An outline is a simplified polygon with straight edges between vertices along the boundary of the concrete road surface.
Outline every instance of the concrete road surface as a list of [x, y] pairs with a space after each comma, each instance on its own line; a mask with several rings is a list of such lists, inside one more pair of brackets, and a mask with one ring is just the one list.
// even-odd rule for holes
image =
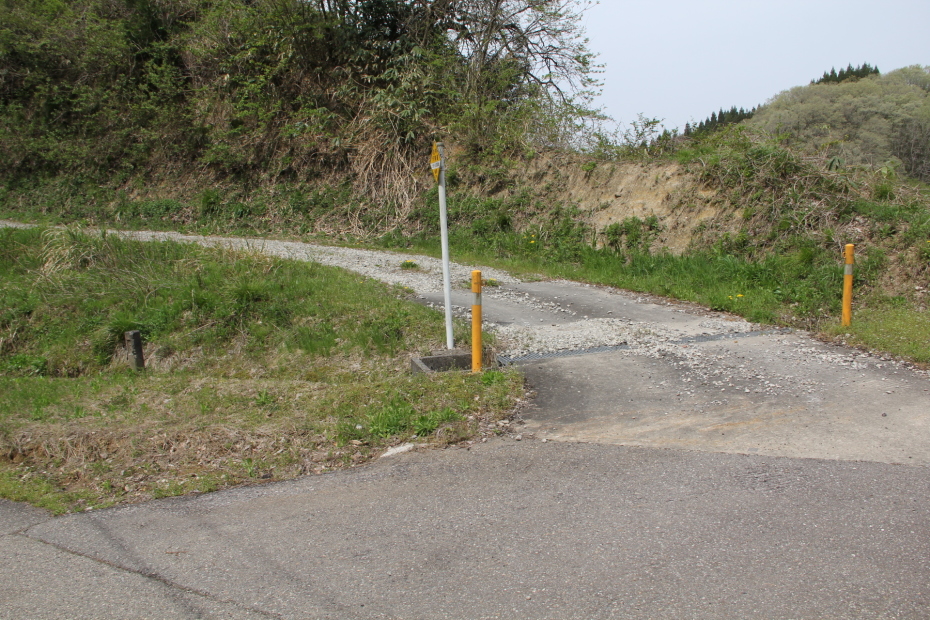
[[660, 342], [646, 333], [641, 343], [631, 337], [626, 348], [604, 353], [578, 355], [566, 350], [552, 357], [518, 362], [536, 391], [533, 408], [524, 414], [529, 429], [540, 438], [778, 456], [873, 461], [914, 465], [930, 465], [930, 378], [925, 371], [850, 348], [820, 343], [803, 333], [755, 326], [749, 331], [727, 332], [725, 315], [609, 289], [564, 282], [519, 285], [541, 302], [571, 299], [577, 316], [551, 311], [542, 322], [583, 323], [582, 315], [592, 318], [606, 316], [659, 327], [664, 335]]

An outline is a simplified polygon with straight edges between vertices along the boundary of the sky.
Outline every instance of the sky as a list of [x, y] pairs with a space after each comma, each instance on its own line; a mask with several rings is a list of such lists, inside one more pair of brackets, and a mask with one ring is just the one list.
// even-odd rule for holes
[[830, 69], [867, 62], [885, 72], [913, 64], [930, 65], [930, 0], [777, 0], [602, 0], [582, 16], [590, 50], [598, 54], [598, 62], [604, 65], [602, 95], [595, 103], [625, 127], [641, 113], [648, 117], [662, 119], [666, 128], [683, 128], [686, 122], [700, 121], [721, 108], [751, 108], [792, 87], [807, 84]]

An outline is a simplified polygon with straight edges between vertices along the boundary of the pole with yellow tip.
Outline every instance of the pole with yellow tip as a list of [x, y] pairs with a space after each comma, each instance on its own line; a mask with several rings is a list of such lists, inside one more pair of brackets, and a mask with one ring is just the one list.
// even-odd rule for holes
[[846, 244], [844, 252], [845, 261], [842, 314], [842, 326], [851, 326], [852, 311], [851, 307], [853, 287], [854, 244]]
[[482, 285], [481, 270], [472, 270], [472, 284], [471, 289], [474, 294], [474, 299], [472, 307], [472, 373], [478, 373], [482, 371], [482, 302], [481, 298]]
[[451, 295], [451, 282], [447, 216], [445, 166], [443, 142], [436, 142], [433, 146], [433, 150], [431, 158], [431, 168], [439, 186], [440, 225], [441, 235], [442, 264], [446, 333], [447, 349], [452, 350], [454, 346]]

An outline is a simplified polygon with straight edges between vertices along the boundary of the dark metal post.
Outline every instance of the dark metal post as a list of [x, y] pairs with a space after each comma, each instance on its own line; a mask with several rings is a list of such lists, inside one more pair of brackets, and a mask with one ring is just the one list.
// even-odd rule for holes
[[124, 334], [127, 349], [131, 352], [131, 361], [132, 367], [136, 370], [144, 370], [145, 364], [142, 345], [141, 334], [137, 329], [133, 331], [129, 331]]

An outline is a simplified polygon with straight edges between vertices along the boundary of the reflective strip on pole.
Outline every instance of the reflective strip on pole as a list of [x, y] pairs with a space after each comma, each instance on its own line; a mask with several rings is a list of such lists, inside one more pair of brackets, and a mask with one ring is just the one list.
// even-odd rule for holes
[[472, 307], [472, 373], [478, 373], [482, 371], [482, 303], [481, 297], [482, 286], [481, 271], [475, 269], [472, 273], [472, 284], [471, 289], [474, 294], [474, 299]]
[[445, 172], [443, 143], [438, 142], [434, 144], [434, 151], [439, 157], [438, 176], [439, 190], [442, 258], [446, 332], [447, 349], [454, 349], [451, 299], [451, 286], [449, 252], [446, 197], [445, 186]]
[[844, 254], [845, 259], [844, 276], [843, 298], [842, 313], [842, 326], [851, 326], [852, 311], [851, 307], [853, 287], [854, 244], [846, 244]]

